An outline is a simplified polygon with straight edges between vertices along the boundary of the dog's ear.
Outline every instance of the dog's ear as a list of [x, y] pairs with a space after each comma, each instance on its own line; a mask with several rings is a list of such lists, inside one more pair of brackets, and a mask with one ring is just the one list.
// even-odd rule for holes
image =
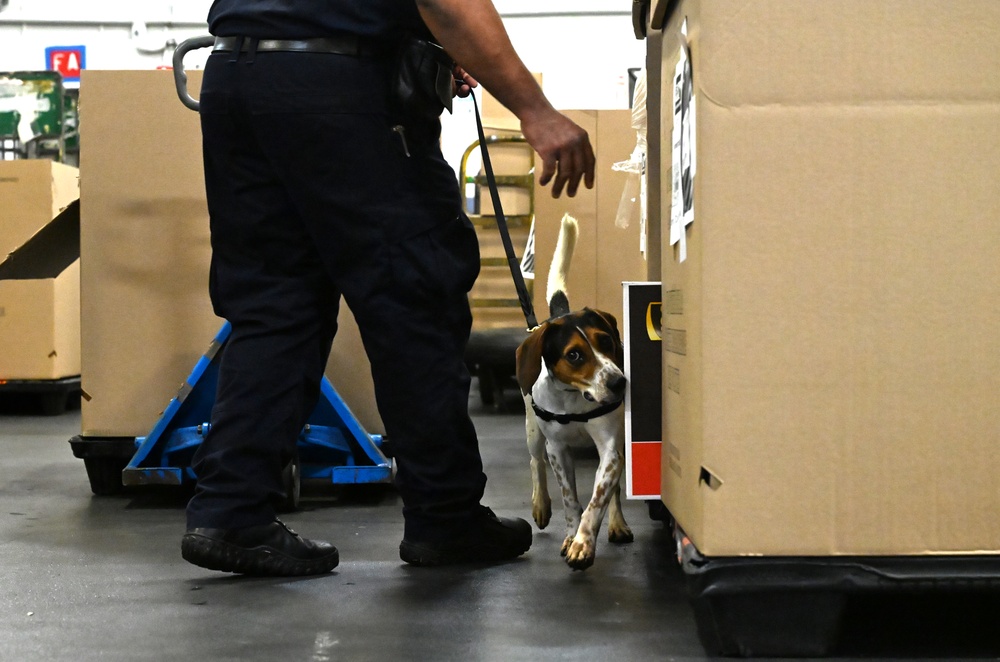
[[616, 344], [616, 346], [620, 348], [622, 346], [622, 342], [619, 331], [616, 318], [613, 314], [601, 310], [586, 308], [600, 317], [606, 324]]
[[544, 336], [549, 324], [544, 322], [540, 327], [536, 328], [520, 345], [516, 351], [516, 378], [520, 389], [523, 395], [528, 395], [541, 372], [542, 366], [542, 351]]
[[616, 318], [613, 314], [600, 310], [587, 308], [587, 310], [597, 315], [605, 324], [615, 344], [615, 353], [618, 364], [622, 365], [624, 359], [623, 354], [623, 344], [618, 327]]

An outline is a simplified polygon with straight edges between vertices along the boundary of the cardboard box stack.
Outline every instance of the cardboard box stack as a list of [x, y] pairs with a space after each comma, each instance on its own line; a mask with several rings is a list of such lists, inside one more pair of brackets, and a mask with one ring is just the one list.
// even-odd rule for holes
[[[660, 158], [666, 184], [662, 209], [665, 430], [662, 495], [667, 506], [700, 551], [707, 556], [774, 556], [996, 554], [1000, 551], [1000, 406], [1000, 308], [1000, 87], [1000, 4], [990, 0], [843, 2], [662, 0], [653, 5], [653, 28], [664, 28]], [[673, 114], [676, 65], [685, 42], [692, 67], [693, 221], [670, 239]]]
[[[213, 313], [207, 292], [210, 255], [209, 226], [204, 192], [198, 116], [178, 102], [171, 71], [86, 71], [81, 79], [81, 127], [84, 144], [81, 165], [82, 349], [83, 437], [133, 437], [147, 434], [223, 324]], [[344, 305], [327, 373], [338, 392], [368, 432], [384, 433], [375, 404], [369, 368], [352, 315]], [[201, 71], [189, 71], [189, 88], [197, 98]]]
[[[80, 375], [80, 303], [79, 290], [80, 268], [79, 259], [50, 268], [40, 264], [27, 265], [30, 275], [17, 275], [0, 281], [0, 380], [56, 380]], [[26, 244], [53, 220], [62, 210], [79, 197], [77, 168], [47, 160], [0, 161], [0, 262], [11, 253]]]

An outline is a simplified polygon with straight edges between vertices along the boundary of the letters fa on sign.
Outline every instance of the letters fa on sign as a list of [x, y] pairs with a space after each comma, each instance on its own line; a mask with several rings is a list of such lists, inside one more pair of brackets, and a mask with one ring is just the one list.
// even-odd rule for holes
[[85, 46], [55, 46], [46, 48], [47, 69], [60, 73], [64, 81], [79, 81], [81, 70], [86, 67], [85, 58], [86, 53]]

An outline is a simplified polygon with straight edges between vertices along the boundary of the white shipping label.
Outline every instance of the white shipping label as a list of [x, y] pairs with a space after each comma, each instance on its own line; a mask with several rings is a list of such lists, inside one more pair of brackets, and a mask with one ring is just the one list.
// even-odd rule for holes
[[647, 155], [643, 151], [642, 158], [640, 188], [640, 252], [645, 258], [647, 250], [647, 204], [648, 197], [647, 188], [648, 184], [647, 169]]
[[673, 116], [672, 137], [670, 245], [679, 245], [679, 258], [682, 262], [686, 257], [685, 228], [694, 221], [693, 189], [693, 180], [695, 173], [695, 113], [696, 107], [693, 95], [692, 72], [686, 41], [682, 38], [680, 53], [673, 80]]

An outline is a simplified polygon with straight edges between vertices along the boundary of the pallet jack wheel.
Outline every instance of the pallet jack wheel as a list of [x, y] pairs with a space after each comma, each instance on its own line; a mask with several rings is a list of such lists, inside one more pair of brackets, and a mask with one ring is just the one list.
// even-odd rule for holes
[[280, 506], [281, 512], [293, 512], [299, 508], [301, 493], [301, 467], [298, 453], [296, 453], [284, 469], [282, 475], [282, 480], [285, 493], [285, 497]]

